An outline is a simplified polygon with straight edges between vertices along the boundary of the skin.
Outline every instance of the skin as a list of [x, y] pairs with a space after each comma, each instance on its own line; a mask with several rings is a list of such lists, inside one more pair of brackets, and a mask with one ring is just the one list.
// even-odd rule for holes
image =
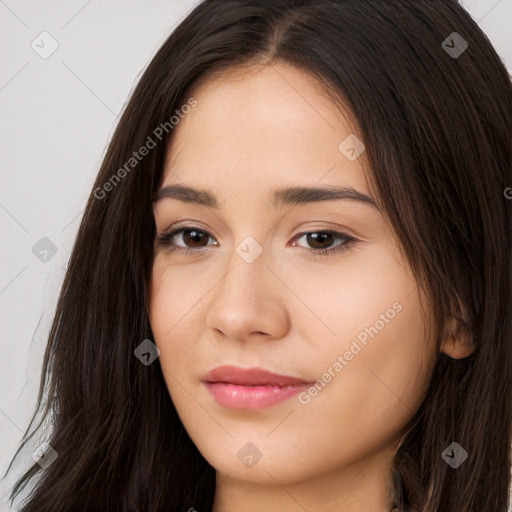
[[[162, 186], [180, 184], [209, 190], [219, 198], [220, 210], [165, 197], [153, 205], [158, 236], [176, 228], [194, 227], [208, 232], [211, 236], [199, 244], [182, 232], [173, 237], [174, 248], [190, 248], [198, 252], [185, 255], [157, 242], [150, 288], [150, 320], [166, 384], [184, 426], [203, 456], [218, 471], [214, 512], [249, 511], [317, 511], [386, 512], [392, 506], [391, 464], [406, 425], [421, 403], [440, 349], [453, 358], [469, 355], [466, 345], [456, 336], [447, 336], [440, 348], [425, 332], [430, 322], [421, 306], [422, 295], [407, 262], [402, 259], [386, 217], [375, 207], [350, 199], [273, 207], [268, 196], [275, 189], [290, 186], [348, 186], [371, 196], [363, 169], [365, 154], [350, 162], [337, 146], [357, 129], [346, 122], [351, 113], [335, 106], [313, 77], [286, 64], [274, 64], [226, 74], [189, 91], [199, 104], [176, 125], [166, 161]], [[263, 410], [232, 410], [217, 404], [201, 381], [207, 371], [221, 364], [257, 367], [315, 382], [349, 349], [353, 340], [397, 302], [402, 308], [361, 349], [307, 404], [300, 403], [297, 396]], [[358, 239], [343, 251], [326, 256], [312, 254], [318, 248], [332, 248], [345, 240], [333, 238], [317, 246], [303, 234], [334, 230]], [[235, 250], [248, 235], [260, 245], [263, 252], [250, 264]], [[263, 454], [253, 467], [245, 467], [236, 454], [249, 441]]]

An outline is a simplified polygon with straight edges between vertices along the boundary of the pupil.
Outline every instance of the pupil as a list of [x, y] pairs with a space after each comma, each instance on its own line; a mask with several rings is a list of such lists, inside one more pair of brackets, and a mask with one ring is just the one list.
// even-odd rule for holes
[[319, 238], [321, 243], [326, 241], [326, 239], [332, 238], [333, 235], [328, 233], [314, 233], [312, 234], [308, 234], [308, 243], [314, 248], [324, 248], [324, 246], [320, 245], [320, 247], [315, 247], [315, 244], [318, 244]]
[[201, 241], [201, 240], [206, 238], [204, 233], [202, 233], [196, 230], [187, 230], [184, 234], [185, 236], [190, 238], [193, 239], [192, 242], [193, 245]]

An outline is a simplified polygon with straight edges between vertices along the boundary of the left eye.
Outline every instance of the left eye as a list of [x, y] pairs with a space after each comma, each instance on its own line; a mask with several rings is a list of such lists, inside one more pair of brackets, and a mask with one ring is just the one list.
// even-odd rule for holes
[[[217, 245], [219, 242], [208, 244], [208, 238], [214, 239], [209, 232], [193, 227], [186, 227], [174, 230], [158, 237], [158, 243], [169, 246], [170, 250], [187, 253], [197, 253], [209, 245]], [[306, 242], [314, 248], [309, 249], [297, 244], [300, 247], [315, 255], [326, 255], [347, 249], [356, 239], [343, 233], [334, 231], [315, 231], [311, 232], [302, 233], [294, 238], [294, 240], [299, 240], [305, 237]], [[181, 245], [173, 243], [173, 239], [178, 239], [181, 235], [185, 245]], [[336, 239], [339, 241], [334, 247], [330, 247]]]
[[[301, 234], [298, 239], [305, 237], [305, 239], [310, 246], [312, 245], [316, 252], [320, 254], [325, 254], [329, 252], [333, 252], [346, 249], [349, 244], [356, 240], [353, 238], [343, 233], [332, 231], [318, 231], [316, 232], [310, 232]], [[335, 239], [339, 240], [339, 243], [332, 247], [326, 249], [326, 245], [330, 247]]]

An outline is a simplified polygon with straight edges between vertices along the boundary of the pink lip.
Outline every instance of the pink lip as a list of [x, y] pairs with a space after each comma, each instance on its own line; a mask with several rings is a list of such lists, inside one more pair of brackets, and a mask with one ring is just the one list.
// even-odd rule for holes
[[223, 406], [235, 409], [260, 409], [274, 405], [313, 385], [301, 379], [273, 373], [260, 368], [250, 368], [246, 369], [227, 365], [218, 367], [207, 373], [203, 380], [207, 388], [217, 402]]

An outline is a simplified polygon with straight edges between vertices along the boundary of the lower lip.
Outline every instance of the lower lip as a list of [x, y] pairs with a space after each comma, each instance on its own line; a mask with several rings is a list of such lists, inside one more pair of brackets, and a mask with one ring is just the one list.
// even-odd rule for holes
[[287, 386], [245, 386], [223, 383], [215, 383], [205, 382], [206, 386], [213, 397], [220, 405], [234, 409], [243, 409], [250, 410], [266, 408], [281, 402], [310, 387], [310, 384]]

